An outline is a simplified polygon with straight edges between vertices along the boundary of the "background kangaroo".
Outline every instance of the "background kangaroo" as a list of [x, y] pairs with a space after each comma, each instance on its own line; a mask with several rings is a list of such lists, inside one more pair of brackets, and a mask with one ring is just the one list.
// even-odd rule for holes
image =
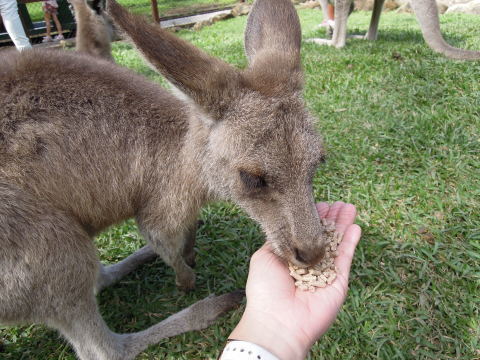
[[[303, 82], [300, 60], [301, 31], [298, 17], [290, 0], [258, 0], [253, 7], [246, 29], [245, 44], [249, 65], [246, 70], [238, 70], [139, 17], [131, 15], [112, 0], [106, 9], [118, 26], [126, 32], [146, 59], [183, 93], [183, 101], [157, 85], [104, 59], [80, 53], [39, 50], [5, 53], [0, 56], [0, 227], [0, 324], [13, 324], [39, 322], [56, 328], [70, 341], [80, 359], [131, 359], [148, 346], [166, 337], [208, 326], [220, 314], [236, 305], [243, 296], [239, 293], [207, 298], [142, 332], [124, 335], [111, 333], [98, 311], [95, 293], [158, 254], [175, 270], [177, 284], [184, 289], [192, 289], [195, 277], [190, 266], [194, 260], [192, 232], [200, 209], [205, 203], [218, 199], [232, 200], [260, 223], [279, 256], [299, 265], [315, 264], [324, 254], [324, 243], [320, 236], [320, 224], [314, 202], [311, 183], [317, 166], [324, 156], [321, 142], [301, 96]], [[91, 238], [106, 227], [134, 216], [148, 245], [118, 264], [106, 267], [100, 264]]]
[[[444, 40], [440, 30], [440, 26], [437, 5], [435, 0], [411, 0], [411, 5], [414, 11], [418, 21], [424, 38], [427, 43], [433, 50], [442, 54], [451, 59], [468, 60], [476, 60], [480, 59], [480, 51], [471, 51], [453, 47]], [[352, 0], [335, 0], [335, 26], [331, 40], [321, 39], [310, 39], [310, 41], [320, 44], [332, 45], [338, 48], [344, 47], [347, 35], [347, 22], [350, 11]], [[383, 6], [385, 0], [375, 0], [371, 21], [368, 32], [363, 38], [367, 40], [376, 40], [377, 38], [379, 21]]]
[[76, 31], [76, 51], [81, 52], [100, 57], [113, 61], [111, 53], [111, 42], [114, 34], [111, 22], [104, 12], [104, 2], [98, 0], [92, 1], [90, 7], [85, 0], [68, 0], [74, 7], [75, 18], [77, 26]]

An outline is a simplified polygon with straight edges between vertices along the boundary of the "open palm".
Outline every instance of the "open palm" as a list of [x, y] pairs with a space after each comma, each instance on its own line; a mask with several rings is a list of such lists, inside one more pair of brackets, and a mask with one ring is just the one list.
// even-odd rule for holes
[[[332, 323], [345, 299], [348, 288], [348, 279], [351, 263], [355, 248], [359, 240], [361, 231], [359, 227], [353, 223], [356, 216], [356, 210], [353, 205], [337, 202], [330, 206], [326, 203], [318, 203], [317, 207], [320, 217], [329, 219], [335, 222], [337, 231], [344, 234], [342, 242], [338, 248], [339, 254], [335, 261], [337, 268], [337, 279], [329, 286], [317, 289], [314, 293], [297, 289], [285, 263], [272, 253], [270, 245], [267, 243], [253, 255], [250, 265], [249, 276], [247, 282], [247, 305], [244, 316], [236, 330], [232, 333], [232, 338], [245, 337], [247, 331], [249, 339], [244, 339], [264, 346], [282, 359], [303, 358], [310, 347], [328, 328]], [[275, 335], [277, 345], [271, 346], [259, 342], [268, 341], [271, 332], [280, 332]], [[280, 339], [286, 345], [286, 349], [278, 345]], [[256, 325], [260, 330], [251, 328]], [[253, 320], [257, 325], [252, 324]]]

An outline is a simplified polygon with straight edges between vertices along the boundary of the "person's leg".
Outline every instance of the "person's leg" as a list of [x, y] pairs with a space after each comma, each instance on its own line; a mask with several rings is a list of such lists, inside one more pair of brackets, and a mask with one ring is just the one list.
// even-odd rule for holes
[[328, 18], [327, 23], [329, 30], [330, 35], [334, 34], [333, 33], [333, 30], [335, 26], [335, 10], [334, 5], [329, 2], [328, 5], [327, 9], [328, 15], [327, 13]]
[[327, 7], [328, 11], [328, 19], [330, 20], [334, 20], [335, 16], [334, 18], [334, 7], [333, 5], [329, 3]]
[[328, 18], [328, 0], [318, 0], [318, 1], [320, 4], [322, 11], [323, 16], [323, 20], [320, 26], [326, 26]]
[[57, 29], [58, 35], [54, 38], [58, 40], [64, 39], [63, 38], [63, 32], [61, 24], [56, 14], [52, 14], [52, 15], [55, 25]]
[[4, 25], [10, 37], [19, 51], [26, 49], [31, 48], [31, 45], [27, 36], [26, 35], [18, 13], [18, 9], [17, 5], [16, 0], [0, 0], [0, 13], [2, 17]]
[[44, 17], [46, 28], [46, 37], [43, 38], [43, 42], [48, 42], [52, 41], [51, 34], [51, 16], [49, 12], [46, 12], [44, 9]]

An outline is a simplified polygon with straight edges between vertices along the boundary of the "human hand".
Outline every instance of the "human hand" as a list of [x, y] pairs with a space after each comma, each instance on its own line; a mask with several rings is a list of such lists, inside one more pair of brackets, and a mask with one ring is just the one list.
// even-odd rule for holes
[[289, 274], [288, 266], [271, 251], [271, 247], [268, 242], [252, 256], [246, 288], [247, 302], [246, 308], [241, 320], [228, 338], [252, 342], [263, 347], [282, 360], [304, 359], [311, 347], [318, 338], [325, 333], [335, 319], [346, 297], [350, 267], [356, 246], [360, 238], [361, 230], [358, 225], [353, 224], [356, 216], [356, 210], [353, 205], [337, 202], [332, 205], [325, 203], [317, 203], [317, 209], [321, 218], [326, 218], [335, 222], [337, 231], [344, 234], [343, 239], [338, 248], [339, 254], [335, 261], [337, 269], [337, 278], [332, 284], [324, 288], [319, 288], [313, 293], [296, 288], [294, 280]]

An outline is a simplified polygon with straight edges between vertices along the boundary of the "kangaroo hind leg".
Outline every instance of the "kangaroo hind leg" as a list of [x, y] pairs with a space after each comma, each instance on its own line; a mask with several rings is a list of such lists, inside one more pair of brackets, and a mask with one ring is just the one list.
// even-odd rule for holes
[[109, 286], [115, 283], [138, 267], [155, 259], [157, 255], [151, 246], [147, 245], [138, 250], [134, 253], [118, 263], [110, 265], [101, 265], [98, 279], [96, 287], [96, 291], [97, 293]]
[[98, 260], [93, 242], [81, 226], [63, 212], [55, 209], [23, 190], [7, 184], [0, 184], [0, 261], [2, 268], [0, 274], [0, 322], [9, 324], [34, 323], [42, 323], [57, 329], [69, 340], [82, 360], [125, 359], [121, 338], [109, 331], [98, 312], [94, 295], [94, 287], [96, 283], [98, 270]]

